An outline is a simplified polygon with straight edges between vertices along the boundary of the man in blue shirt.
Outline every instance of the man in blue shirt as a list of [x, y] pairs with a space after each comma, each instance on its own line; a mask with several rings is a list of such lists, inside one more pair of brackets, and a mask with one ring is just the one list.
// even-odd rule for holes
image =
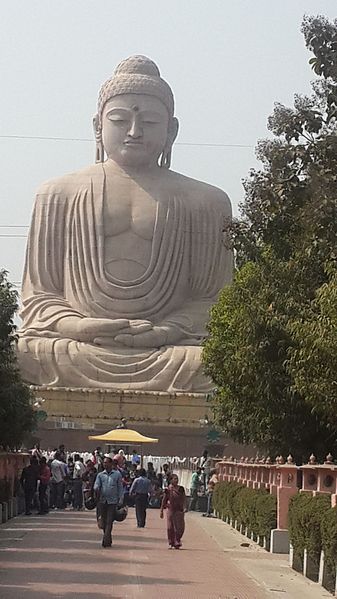
[[136, 450], [134, 449], [132, 452], [132, 458], [131, 460], [132, 464], [139, 465], [141, 461], [140, 457]]
[[148, 499], [151, 488], [151, 482], [146, 476], [146, 471], [142, 467], [139, 471], [139, 475], [132, 484], [130, 491], [130, 495], [135, 497], [135, 503], [137, 524], [138, 528], [144, 528], [146, 520], [146, 510], [148, 503]]
[[96, 493], [98, 500], [98, 514], [102, 519], [104, 533], [102, 543], [102, 547], [111, 547], [112, 543], [112, 528], [116, 513], [116, 507], [123, 504], [123, 489], [121, 473], [117, 469], [117, 462], [109, 457], [105, 457], [103, 462], [104, 470], [97, 475], [94, 485], [94, 490]]

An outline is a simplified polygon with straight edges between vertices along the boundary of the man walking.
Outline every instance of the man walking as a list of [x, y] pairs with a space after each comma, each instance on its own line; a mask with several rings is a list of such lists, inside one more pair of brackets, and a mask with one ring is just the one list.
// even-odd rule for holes
[[94, 451], [93, 454], [93, 458], [92, 462], [94, 465], [98, 473], [104, 470], [103, 461], [104, 461], [101, 449], [101, 447], [97, 447]]
[[132, 454], [132, 456], [131, 461], [132, 465], [136, 465], [136, 466], [140, 465], [141, 460], [140, 456], [136, 450], [137, 449], [133, 449]]
[[24, 491], [25, 499], [25, 515], [31, 515], [31, 511], [33, 499], [37, 489], [37, 483], [39, 476], [39, 469], [37, 457], [33, 456], [30, 458], [30, 462], [29, 466], [25, 467], [22, 472], [20, 481]]
[[190, 501], [189, 510], [191, 511], [195, 511], [197, 506], [198, 498], [198, 491], [200, 487], [201, 483], [200, 477], [201, 473], [202, 472], [200, 467], [197, 467], [196, 471], [192, 473], [190, 492], [191, 497]]
[[80, 460], [80, 454], [75, 454], [74, 458], [73, 481], [73, 506], [74, 510], [78, 510], [78, 511], [82, 510], [83, 506], [83, 480], [82, 478], [85, 472], [85, 468], [84, 464]]
[[39, 490], [39, 503], [40, 507], [39, 510], [39, 514], [44, 514], [48, 513], [48, 504], [47, 491], [49, 484], [51, 473], [49, 466], [47, 464], [46, 457], [42, 456], [40, 460], [39, 481], [40, 479]]
[[209, 458], [208, 451], [205, 449], [202, 455], [200, 462], [200, 467], [202, 471], [202, 483], [204, 488], [202, 493], [206, 494], [206, 490], [208, 481], [210, 477], [210, 475], [212, 460], [210, 456]]
[[139, 475], [132, 484], [130, 491], [130, 495], [135, 497], [135, 504], [137, 524], [137, 528], [144, 528], [146, 521], [146, 511], [148, 503], [148, 499], [151, 488], [151, 481], [147, 478], [145, 469], [141, 468], [139, 471]]
[[161, 484], [161, 487], [164, 489], [168, 487], [170, 483], [170, 480], [172, 476], [172, 472], [170, 471], [169, 466], [166, 462], [165, 464], [163, 464], [161, 473], [158, 476], [160, 480]]
[[40, 443], [36, 443], [32, 451], [32, 456], [37, 458], [37, 459], [39, 462], [43, 455], [40, 447]]
[[51, 497], [50, 499], [52, 508], [63, 509], [64, 507], [65, 477], [66, 479], [66, 466], [60, 458], [60, 453], [56, 450], [55, 456], [50, 465], [51, 473]]
[[208, 517], [212, 517], [213, 507], [213, 496], [215, 487], [218, 482], [219, 482], [216, 470], [214, 469], [210, 471], [210, 477], [207, 486], [207, 511], [205, 515]]
[[117, 469], [117, 462], [109, 457], [105, 457], [103, 462], [104, 470], [97, 475], [94, 485], [94, 489], [97, 495], [98, 501], [98, 506], [97, 510], [98, 516], [102, 518], [103, 528], [104, 533], [102, 543], [102, 547], [111, 547], [112, 543], [112, 528], [116, 513], [116, 507], [123, 504], [123, 489], [121, 473]]

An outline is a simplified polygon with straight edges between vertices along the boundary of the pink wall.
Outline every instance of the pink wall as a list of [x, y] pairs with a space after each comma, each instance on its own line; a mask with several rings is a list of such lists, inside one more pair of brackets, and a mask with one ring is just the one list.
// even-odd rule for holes
[[[273, 464], [269, 457], [265, 460], [243, 458], [236, 460], [231, 457], [218, 461], [216, 466], [220, 481], [236, 481], [248, 487], [257, 489], [265, 488], [277, 497], [277, 529], [287, 529], [288, 506], [290, 498], [297, 493], [304, 491], [316, 494], [326, 493], [331, 495], [331, 505], [335, 506], [337, 502], [337, 467], [333, 463], [330, 453], [324, 464], [317, 464], [314, 456], [310, 456], [309, 463], [299, 467], [294, 464], [291, 456], [288, 456], [286, 463], [282, 457], [278, 457]], [[299, 471], [302, 473], [302, 485], [300, 489], [297, 485]]]
[[0, 480], [10, 481], [10, 490], [11, 496], [13, 496], [14, 490], [14, 483], [15, 479], [21, 476], [22, 469], [26, 466], [29, 461], [29, 454], [19, 453], [0, 453]]

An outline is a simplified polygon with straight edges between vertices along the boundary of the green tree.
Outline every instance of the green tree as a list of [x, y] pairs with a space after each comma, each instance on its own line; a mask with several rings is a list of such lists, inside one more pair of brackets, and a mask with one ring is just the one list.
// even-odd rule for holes
[[15, 353], [15, 327], [13, 318], [17, 308], [17, 294], [8, 280], [6, 271], [0, 270], [0, 277], [0, 446], [4, 449], [13, 449], [20, 446], [24, 438], [25, 434], [33, 430], [36, 424], [35, 412], [32, 407], [33, 401], [33, 396], [29, 388], [21, 379], [17, 364]]
[[[252, 170], [245, 183], [245, 201], [241, 208], [242, 219], [231, 227], [231, 235], [236, 255], [237, 271], [232, 285], [223, 290], [218, 302], [212, 309], [209, 330], [210, 335], [205, 344], [203, 355], [205, 370], [215, 383], [214, 408], [217, 420], [234, 439], [277, 453], [290, 451], [300, 459], [312, 451], [320, 455], [337, 448], [337, 425], [333, 416], [337, 401], [336, 384], [336, 320], [332, 308], [336, 293], [336, 250], [337, 228], [336, 190], [337, 176], [337, 20], [331, 23], [323, 17], [304, 18], [302, 27], [307, 47], [316, 55], [310, 61], [319, 78], [313, 85], [313, 94], [310, 98], [296, 95], [293, 109], [277, 104], [267, 124], [275, 137], [258, 143], [257, 154], [262, 163], [261, 171]], [[324, 346], [324, 358], [320, 351]]]
[[331, 271], [331, 276], [328, 281], [319, 288], [315, 299], [308, 308], [303, 320], [295, 320], [290, 326], [293, 338], [296, 342], [290, 353], [288, 368], [294, 380], [294, 385], [314, 410], [319, 409], [319, 413], [323, 413], [328, 422], [333, 425], [336, 418], [337, 402], [337, 271]]

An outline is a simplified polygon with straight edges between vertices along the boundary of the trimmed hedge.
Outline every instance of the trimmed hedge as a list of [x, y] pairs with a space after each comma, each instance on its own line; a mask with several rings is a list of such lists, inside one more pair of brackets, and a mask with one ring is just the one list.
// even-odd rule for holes
[[291, 498], [289, 506], [288, 519], [289, 534], [290, 540], [293, 546], [295, 556], [302, 557], [305, 548], [307, 549], [308, 555], [313, 561], [319, 563], [320, 553], [322, 548], [321, 529], [321, 523], [323, 515], [331, 506], [331, 502], [330, 495], [320, 495], [314, 496], [310, 493], [304, 492], [298, 494]]
[[325, 511], [322, 517], [321, 524], [321, 528], [322, 548], [324, 552], [324, 569], [325, 571], [323, 580], [323, 584], [329, 591], [333, 593], [335, 589], [336, 572], [337, 564], [337, 508], [331, 508], [331, 507]]
[[289, 508], [288, 518], [289, 534], [294, 551], [294, 556], [302, 565], [303, 561], [304, 548], [307, 550], [308, 557], [311, 561], [313, 574], [312, 575], [313, 580], [318, 580], [318, 573], [321, 549], [324, 551], [325, 561], [325, 572], [323, 584], [330, 591], [334, 590], [337, 561], [337, 512], [336, 508], [331, 509], [331, 498], [329, 494], [324, 494], [313, 496], [308, 492], [302, 492], [291, 498]]
[[271, 530], [276, 527], [276, 514], [277, 506], [276, 497], [272, 495], [267, 491], [263, 489], [259, 490], [248, 488], [236, 482], [220, 482], [215, 487], [213, 497], [213, 507], [215, 511], [221, 519], [230, 518], [237, 521], [240, 526], [242, 526], [257, 536], [266, 538], [269, 542]]

